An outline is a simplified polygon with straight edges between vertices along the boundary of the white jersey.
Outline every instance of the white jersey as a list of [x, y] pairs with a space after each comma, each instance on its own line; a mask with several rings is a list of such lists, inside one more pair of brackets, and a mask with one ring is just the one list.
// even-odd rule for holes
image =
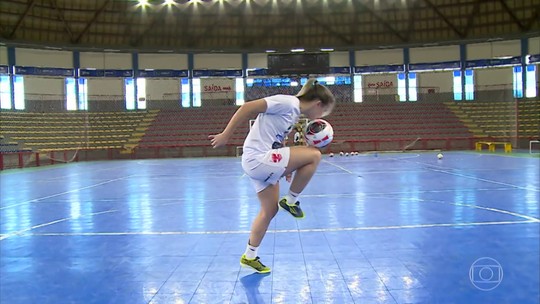
[[300, 102], [297, 97], [290, 95], [275, 95], [264, 98], [267, 104], [267, 111], [259, 114], [251, 128], [243, 146], [243, 156], [250, 157], [266, 153], [270, 150], [280, 148], [285, 139], [290, 132], [294, 124], [298, 122], [300, 114]]

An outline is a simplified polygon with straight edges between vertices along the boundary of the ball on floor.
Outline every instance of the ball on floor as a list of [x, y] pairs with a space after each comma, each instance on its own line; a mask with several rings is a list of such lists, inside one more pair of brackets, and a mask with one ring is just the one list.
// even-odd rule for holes
[[437, 153], [437, 157], [438, 159], [442, 159], [443, 158], [443, 154], [441, 153], [439, 153], [438, 155]]

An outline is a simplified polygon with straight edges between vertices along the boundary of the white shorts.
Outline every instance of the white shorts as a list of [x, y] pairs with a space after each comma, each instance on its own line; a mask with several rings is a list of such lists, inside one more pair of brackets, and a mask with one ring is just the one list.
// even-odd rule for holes
[[262, 191], [270, 185], [275, 185], [283, 175], [289, 162], [290, 154], [290, 147], [282, 147], [284, 148], [274, 149], [269, 151], [264, 154], [249, 156], [244, 155], [242, 158], [242, 167], [245, 172], [251, 179], [257, 193]]

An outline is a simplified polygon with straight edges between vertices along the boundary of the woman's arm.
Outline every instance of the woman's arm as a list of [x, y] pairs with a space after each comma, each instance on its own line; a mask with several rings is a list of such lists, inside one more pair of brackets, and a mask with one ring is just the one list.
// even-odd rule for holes
[[244, 104], [239, 108], [231, 118], [229, 122], [225, 128], [221, 133], [213, 135], [209, 135], [209, 139], [211, 140], [211, 144], [213, 148], [217, 148], [225, 145], [233, 134], [237, 127], [241, 125], [251, 118], [259, 114], [260, 113], [264, 113], [267, 109], [267, 105], [265, 99], [260, 99], [251, 101]]

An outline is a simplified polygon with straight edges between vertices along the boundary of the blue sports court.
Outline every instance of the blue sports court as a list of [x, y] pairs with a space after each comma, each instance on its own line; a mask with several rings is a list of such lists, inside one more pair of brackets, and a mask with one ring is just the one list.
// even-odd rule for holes
[[[1, 172], [1, 266], [0, 271], [1, 303], [539, 303], [540, 267], [539, 158], [519, 153], [444, 152], [444, 159], [438, 160], [435, 152], [369, 154], [345, 157], [324, 155], [318, 171], [300, 198], [307, 218], [299, 221], [281, 210], [274, 219], [259, 251], [262, 261], [273, 269], [270, 274], [262, 275], [240, 267], [239, 259], [245, 248], [251, 223], [259, 208], [250, 180], [242, 175], [240, 158], [163, 159], [84, 162]], [[282, 193], [288, 190], [288, 183], [281, 180]]]
[[[540, 304], [540, 0], [149, 0], [0, 0], [0, 304]], [[287, 161], [288, 169], [299, 168], [301, 173], [289, 195], [289, 183], [282, 178], [279, 198], [292, 198], [318, 164], [316, 173], [298, 198], [306, 217], [298, 220], [282, 209], [275, 215], [259, 248], [246, 248], [252, 225], [261, 207], [251, 180], [243, 173], [240, 155], [246, 150], [247, 174], [263, 176], [261, 180], [282, 175], [275, 166], [266, 172], [263, 165], [285, 165], [286, 152], [262, 154], [281, 145], [315, 145], [308, 123], [323, 117], [333, 128], [323, 127], [322, 162], [315, 150], [305, 149]], [[276, 191], [262, 193], [266, 209], [258, 219], [259, 228], [266, 225]], [[260, 113], [279, 115], [253, 122]], [[252, 245], [257, 245], [260, 230], [255, 229]]]

